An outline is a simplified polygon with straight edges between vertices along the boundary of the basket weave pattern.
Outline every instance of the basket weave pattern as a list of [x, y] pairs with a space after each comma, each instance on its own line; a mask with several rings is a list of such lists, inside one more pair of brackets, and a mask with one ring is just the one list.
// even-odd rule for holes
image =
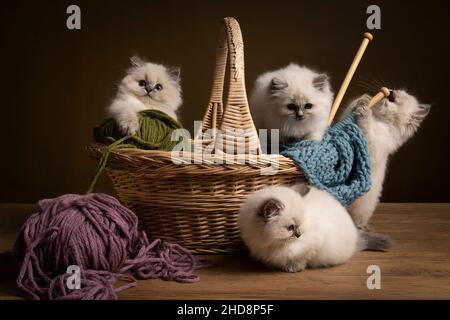
[[[245, 87], [243, 42], [238, 22], [233, 18], [224, 18], [221, 32], [211, 96], [202, 124], [201, 130], [197, 133], [197, 138], [208, 129], [218, 129], [224, 141], [235, 141], [247, 150], [257, 150], [253, 161], [243, 164], [237, 161], [228, 161], [224, 164], [176, 164], [172, 161], [171, 152], [134, 149], [123, 149], [112, 152], [106, 170], [122, 203], [135, 212], [139, 219], [140, 227], [152, 238], [159, 238], [185, 246], [195, 253], [227, 253], [241, 251], [243, 247], [237, 222], [239, 207], [248, 195], [266, 186], [283, 184], [288, 185], [304, 180], [302, 172], [290, 159], [277, 155], [267, 156], [262, 154], [257, 134], [249, 110]], [[229, 60], [229, 92], [225, 107], [222, 100], [227, 60]], [[278, 172], [273, 175], [262, 175], [260, 171], [274, 161], [278, 162]], [[245, 139], [240, 139], [231, 131], [226, 129], [244, 129], [251, 133]], [[92, 144], [91, 149], [98, 158], [104, 146]], [[213, 143], [217, 137], [213, 135], [202, 144]], [[221, 151], [213, 148], [215, 154], [219, 155]]]

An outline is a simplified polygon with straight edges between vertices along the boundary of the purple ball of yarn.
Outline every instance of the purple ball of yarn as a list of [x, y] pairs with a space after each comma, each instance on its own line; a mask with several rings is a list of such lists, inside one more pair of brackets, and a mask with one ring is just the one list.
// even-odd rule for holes
[[[165, 242], [158, 239], [150, 243], [144, 233], [138, 233], [138, 220], [132, 211], [120, 204], [116, 198], [102, 193], [91, 193], [86, 195], [68, 194], [52, 199], [40, 200], [38, 212], [32, 215], [23, 225], [15, 244], [15, 254], [22, 261], [16, 284], [35, 299], [117, 299], [117, 292], [121, 291], [136, 285], [135, 277], [142, 279], [158, 278], [183, 282], [196, 282], [199, 278], [192, 272], [206, 264], [198, 260], [187, 250], [178, 245]], [[66, 270], [71, 264], [80, 267], [81, 285], [79, 289], [69, 289], [66, 282], [71, 275]], [[117, 280], [123, 280], [128, 283], [119, 287], [114, 286]]]

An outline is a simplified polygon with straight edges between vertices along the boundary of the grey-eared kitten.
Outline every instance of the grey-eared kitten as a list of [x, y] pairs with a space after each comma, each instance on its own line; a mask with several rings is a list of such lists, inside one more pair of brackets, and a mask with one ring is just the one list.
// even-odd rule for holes
[[241, 236], [253, 257], [269, 266], [289, 272], [296, 272], [301, 271], [307, 267], [312, 268], [332, 266], [347, 262], [358, 250], [385, 250], [390, 244], [389, 239], [382, 235], [368, 232], [357, 229], [345, 208], [331, 195], [314, 187], [303, 184], [299, 184], [291, 187], [283, 186], [273, 186], [262, 189], [248, 197], [241, 207], [239, 215], [239, 224]]
[[393, 90], [388, 98], [383, 99], [380, 103], [369, 109], [367, 106], [371, 98], [369, 95], [364, 95], [350, 103], [346, 109], [342, 117], [354, 110], [357, 122], [363, 133], [368, 143], [371, 163], [371, 172], [372, 186], [368, 193], [358, 199], [349, 207], [349, 211], [355, 223], [359, 228], [367, 229], [369, 221], [379, 202], [386, 173], [389, 157], [393, 154], [408, 140], [412, 137], [419, 128], [422, 122], [429, 113], [431, 106], [427, 104], [420, 103], [417, 98], [411, 95], [406, 90]]
[[253, 119], [257, 129], [280, 129], [280, 141], [284, 142], [290, 138], [298, 138], [312, 140], [321, 140], [327, 126], [327, 122], [333, 98], [333, 94], [328, 76], [322, 73], [318, 73], [307, 67], [292, 63], [281, 69], [264, 73], [257, 78], [250, 97], [250, 106]]
[[182, 103], [180, 81], [180, 68], [169, 68], [162, 65], [144, 61], [138, 57], [135, 56], [130, 59], [132, 66], [127, 71], [126, 75], [119, 84], [117, 94], [108, 108], [108, 112], [109, 116], [115, 119], [121, 131], [125, 134], [134, 134], [139, 127], [138, 116], [139, 111], [154, 109], [162, 111], [177, 120], [177, 110]]

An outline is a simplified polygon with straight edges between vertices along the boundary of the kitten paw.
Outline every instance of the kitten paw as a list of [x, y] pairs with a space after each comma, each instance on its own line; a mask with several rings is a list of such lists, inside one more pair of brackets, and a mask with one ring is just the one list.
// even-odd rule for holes
[[356, 228], [362, 231], [370, 232], [370, 228], [368, 222], [365, 220], [358, 217], [352, 217], [353, 219], [353, 223], [355, 224]]
[[119, 122], [119, 128], [122, 133], [128, 135], [133, 135], [138, 131], [139, 127], [139, 121], [137, 117], [138, 116], [134, 117], [131, 117], [125, 120]]
[[282, 269], [286, 272], [295, 273], [295, 272], [299, 272], [303, 271], [306, 267], [306, 264], [304, 263], [299, 263], [291, 262], [293, 263], [289, 263]]
[[370, 103], [371, 98], [369, 95], [365, 94], [357, 101], [354, 111], [357, 118], [364, 118], [368, 116], [371, 110], [368, 107], [369, 101]]
[[370, 232], [371, 230], [369, 226], [365, 223], [356, 223], [357, 230], [358, 229], [366, 232]]

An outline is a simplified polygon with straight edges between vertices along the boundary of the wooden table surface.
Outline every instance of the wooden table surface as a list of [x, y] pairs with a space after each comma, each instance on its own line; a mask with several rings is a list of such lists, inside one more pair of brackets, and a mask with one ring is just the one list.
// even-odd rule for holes
[[[380, 205], [373, 219], [372, 229], [390, 236], [395, 242], [389, 252], [359, 252], [347, 264], [328, 269], [310, 270], [294, 274], [267, 270], [244, 254], [208, 256], [206, 257], [214, 261], [214, 266], [208, 269], [199, 270], [201, 281], [193, 284], [184, 284], [159, 280], [141, 280], [136, 287], [125, 291], [118, 296], [122, 299], [450, 299], [450, 204], [395, 204], [385, 203]], [[29, 205], [0, 204], [0, 252], [9, 251], [21, 224], [34, 207]], [[0, 299], [20, 299], [24, 296], [15, 287], [15, 268], [7, 255], [1, 255], [0, 260]], [[369, 290], [366, 285], [368, 275], [366, 271], [369, 265], [378, 265], [381, 269], [381, 290]]]

